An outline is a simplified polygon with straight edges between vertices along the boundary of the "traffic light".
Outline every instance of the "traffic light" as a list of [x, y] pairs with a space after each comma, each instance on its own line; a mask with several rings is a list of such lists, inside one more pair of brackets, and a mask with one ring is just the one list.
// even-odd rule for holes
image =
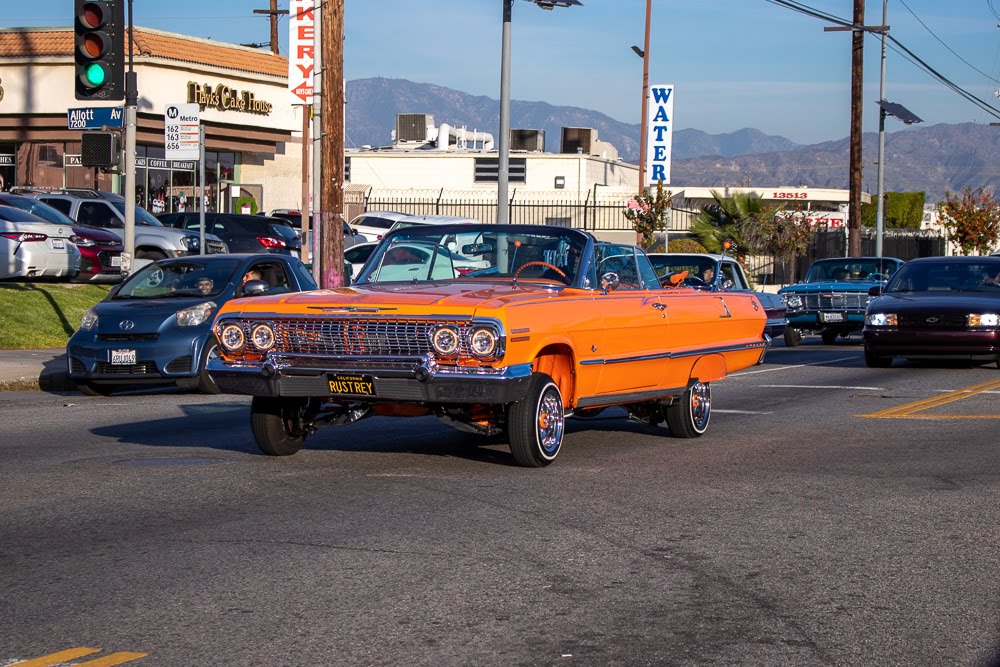
[[111, 131], [88, 131], [82, 133], [81, 142], [81, 165], [85, 167], [98, 167], [111, 168], [119, 165], [121, 153], [121, 141], [119, 132]]
[[124, 76], [125, 51], [124, 0], [74, 0], [75, 6], [74, 30], [75, 34], [74, 54], [75, 66], [75, 97], [79, 100], [89, 100], [114, 101], [123, 100], [125, 95]]

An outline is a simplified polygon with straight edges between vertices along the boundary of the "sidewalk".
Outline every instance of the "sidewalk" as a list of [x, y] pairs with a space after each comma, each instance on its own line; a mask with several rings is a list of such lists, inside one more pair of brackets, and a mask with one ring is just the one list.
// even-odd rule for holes
[[52, 349], [18, 350], [0, 350], [0, 391], [6, 388], [15, 389], [30, 389], [32, 385], [39, 389], [49, 391], [57, 391], [73, 389], [75, 385], [68, 379], [67, 364], [64, 347]]

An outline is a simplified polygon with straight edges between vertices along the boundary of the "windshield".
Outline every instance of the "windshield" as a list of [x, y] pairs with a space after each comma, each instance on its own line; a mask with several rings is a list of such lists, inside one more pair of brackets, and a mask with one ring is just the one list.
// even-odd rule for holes
[[935, 292], [978, 291], [994, 293], [1000, 296], [1000, 258], [983, 257], [978, 261], [947, 261], [907, 263], [903, 265], [887, 285], [884, 292]]
[[369, 262], [361, 283], [377, 283], [403, 281], [447, 280], [473, 278], [543, 280], [567, 284], [576, 284], [582, 257], [587, 245], [588, 236], [571, 229], [531, 227], [521, 230], [514, 226], [499, 229], [495, 226], [471, 225], [447, 226], [419, 225], [395, 233], [381, 245]]
[[0, 203], [11, 206], [31, 214], [51, 223], [67, 225], [72, 226], [78, 224], [70, 218], [56, 209], [38, 200], [32, 198], [13, 195], [4, 195]]
[[670, 255], [657, 254], [648, 256], [657, 276], [661, 278], [670, 274], [682, 271], [687, 271], [689, 277], [698, 278], [705, 282], [711, 282], [714, 276], [716, 261], [708, 257], [697, 257], [681, 255]]
[[236, 278], [235, 274], [241, 263], [240, 259], [227, 259], [208, 262], [195, 259], [187, 259], [155, 263], [147, 265], [128, 278], [112, 298], [116, 300], [131, 299], [147, 299], [177, 297], [210, 297], [218, 295]]
[[[155, 226], [164, 226], [161, 222], [150, 214], [144, 209], [137, 205], [135, 208], [135, 220], [136, 224], [139, 224]], [[125, 206], [123, 202], [116, 201], [108, 202], [113, 206], [124, 216], [125, 212]]]
[[805, 279], [806, 283], [838, 281], [859, 281], [872, 282], [884, 280], [890, 276], [897, 266], [895, 262], [881, 262], [877, 259], [855, 258], [845, 258], [843, 259], [818, 261], [812, 265]]

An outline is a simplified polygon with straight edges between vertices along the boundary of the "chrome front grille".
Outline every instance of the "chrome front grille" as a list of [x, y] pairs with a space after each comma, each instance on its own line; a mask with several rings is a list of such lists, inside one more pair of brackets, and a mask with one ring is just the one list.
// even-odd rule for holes
[[207, 252], [206, 254], [215, 254], [224, 252], [225, 246], [221, 241], [217, 241], [210, 239], [206, 239], [205, 243]]
[[821, 311], [852, 310], [865, 311], [869, 297], [867, 293], [858, 292], [856, 293], [821, 293], [801, 294], [804, 310], [811, 311]]
[[[469, 321], [410, 319], [364, 319], [332, 318], [319, 318], [271, 319], [267, 321], [273, 324], [276, 338], [275, 351], [282, 354], [297, 354], [331, 356], [368, 356], [419, 357], [431, 352], [430, 333], [433, 328], [444, 323], [457, 327], [463, 340], [461, 354], [468, 354], [465, 340], [472, 326]], [[239, 320], [248, 337], [255, 323], [263, 320]]]
[[951, 329], [966, 330], [966, 316], [963, 314], [922, 313], [924, 314], [900, 314], [898, 317], [898, 324], [899, 328], [908, 329]]

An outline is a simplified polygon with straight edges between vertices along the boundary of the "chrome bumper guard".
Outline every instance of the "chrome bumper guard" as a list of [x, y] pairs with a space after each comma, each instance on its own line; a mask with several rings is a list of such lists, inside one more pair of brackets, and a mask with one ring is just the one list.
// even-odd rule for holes
[[231, 362], [218, 358], [208, 360], [208, 371], [223, 393], [281, 397], [331, 397], [328, 376], [339, 373], [371, 375], [375, 397], [344, 395], [335, 396], [350, 401], [374, 401], [463, 404], [476, 403], [504, 404], [518, 401], [527, 394], [532, 372], [531, 364], [520, 364], [497, 369], [476, 369], [439, 366], [430, 357], [373, 357], [289, 355], [270, 354], [265, 362]]

